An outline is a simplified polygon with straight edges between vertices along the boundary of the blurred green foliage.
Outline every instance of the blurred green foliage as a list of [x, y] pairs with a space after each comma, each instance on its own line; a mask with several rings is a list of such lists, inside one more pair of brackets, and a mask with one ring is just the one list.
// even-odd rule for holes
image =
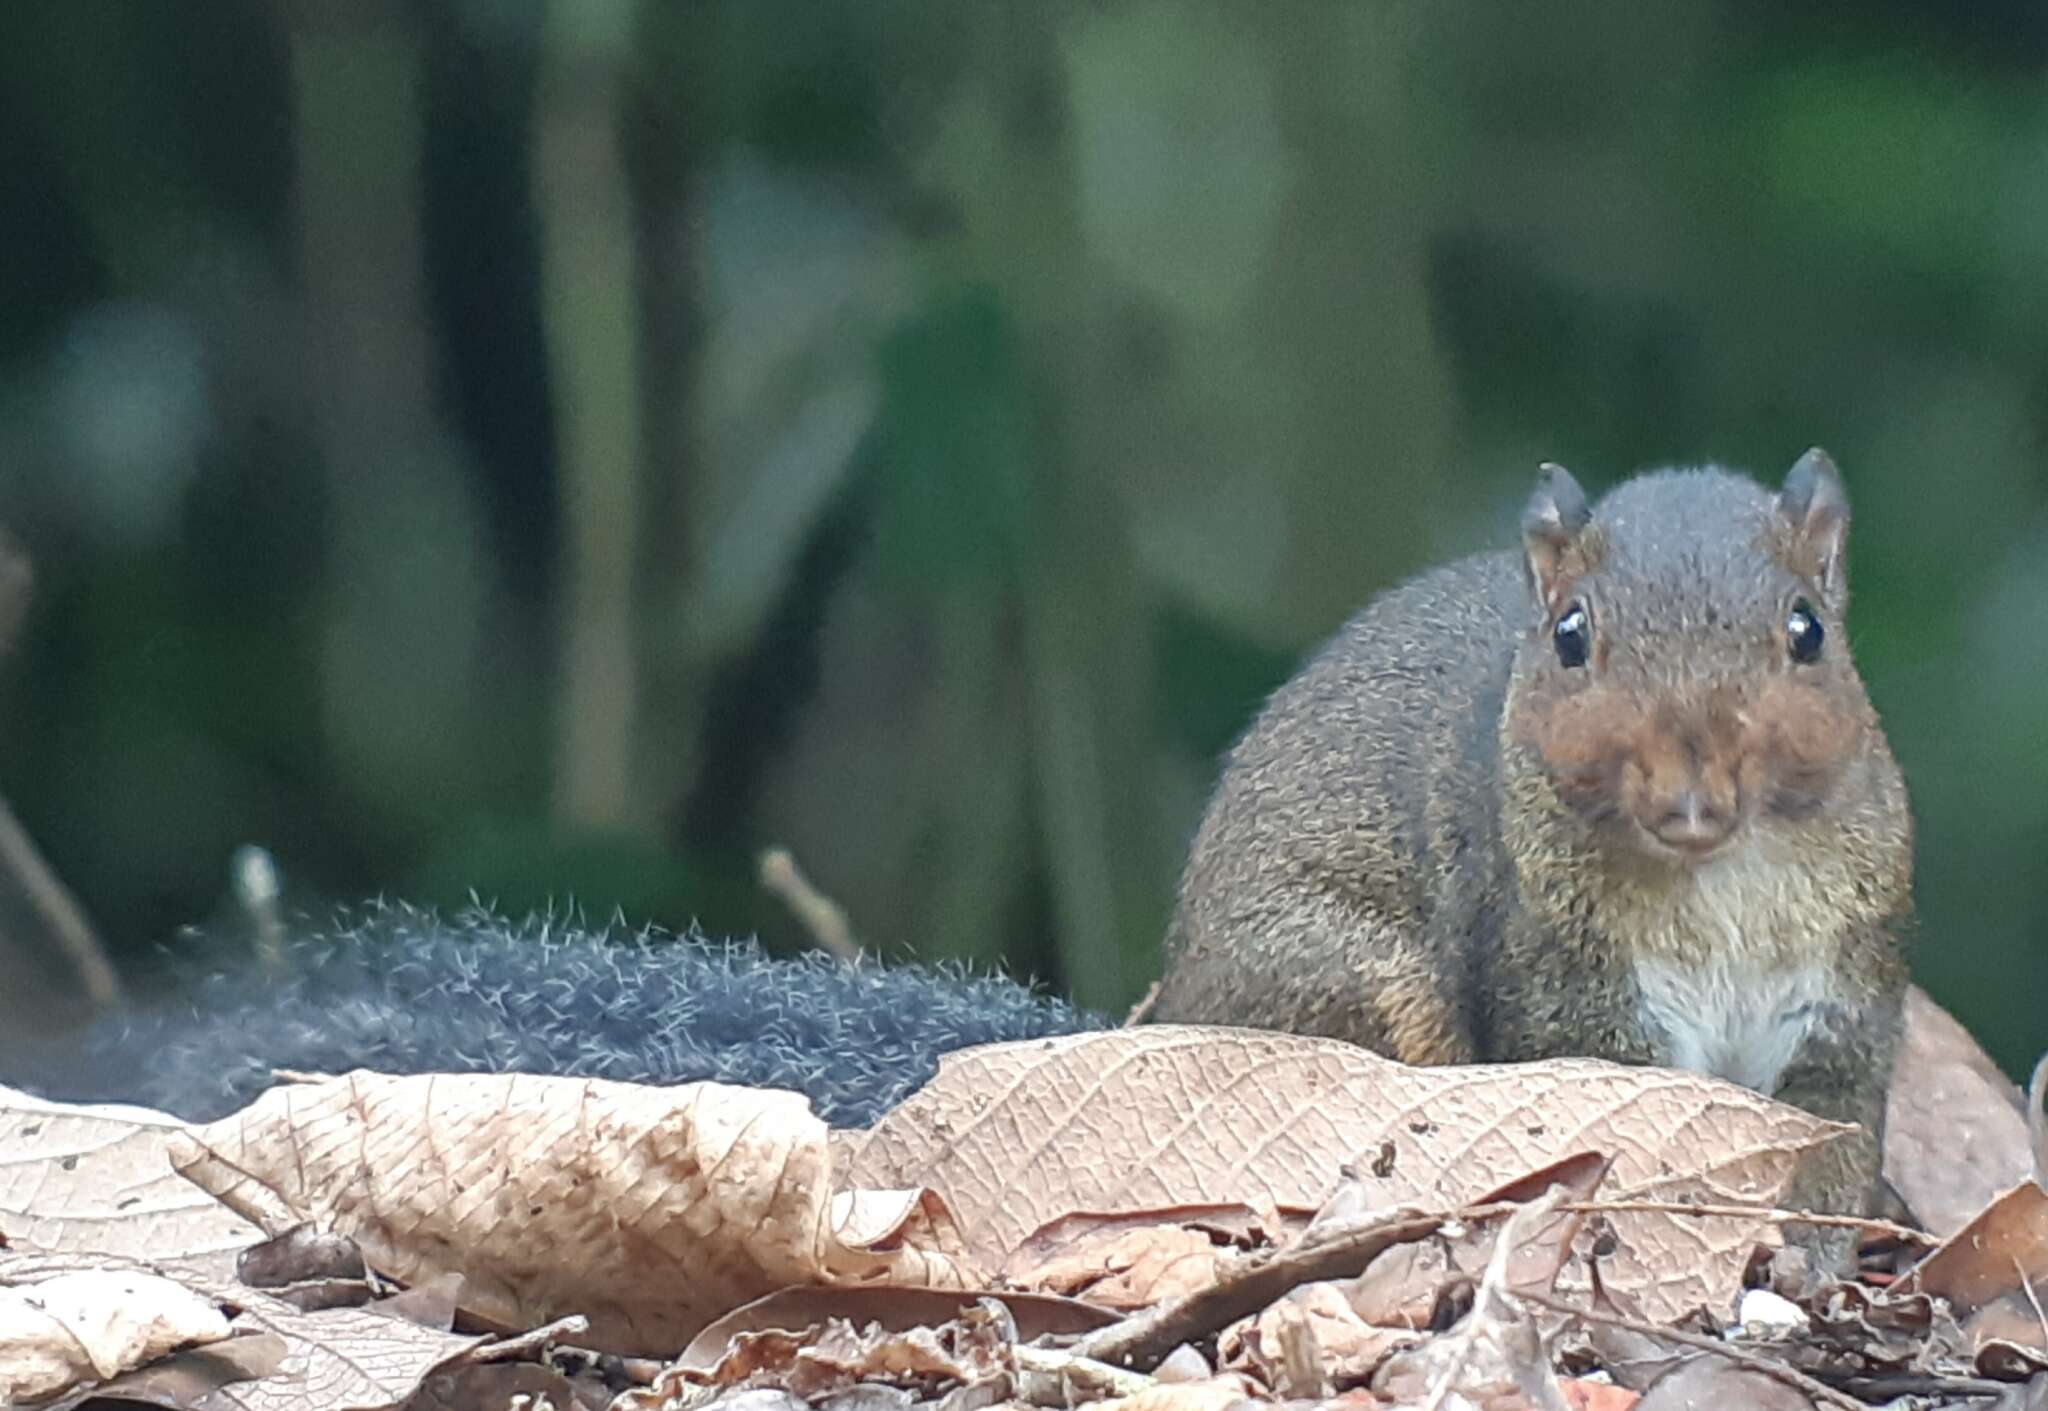
[[0, 785], [113, 942], [138, 948], [217, 908], [236, 844], [269, 846], [300, 895], [484, 896], [800, 939], [752, 878], [758, 848], [785, 843], [882, 950], [1004, 958], [1106, 1006], [1131, 999], [1150, 972], [1178, 861], [1221, 750], [1294, 661], [1372, 592], [1444, 555], [1503, 541], [1536, 461], [1557, 457], [1599, 485], [1647, 463], [1719, 459], [1772, 475], [1817, 441], [1845, 465], [1856, 506], [1854, 640], [1920, 812], [1923, 980], [2016, 1068], [2043, 1043], [2032, 1001], [2048, 984], [2048, 475], [2048, 10], [2015, 1], [1893, 0], [1847, 9], [1699, 0], [1574, 5], [853, 2], [76, 0], [8, 9], [0, 41], [0, 517], [37, 560], [34, 615], [0, 678]]

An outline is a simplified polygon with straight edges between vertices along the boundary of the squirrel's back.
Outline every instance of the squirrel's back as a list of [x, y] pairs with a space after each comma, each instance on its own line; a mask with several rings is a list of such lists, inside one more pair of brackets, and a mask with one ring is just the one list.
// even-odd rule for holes
[[[1376, 991], [1379, 1013], [1360, 1013], [1352, 988], [1331, 982], [1355, 969], [1349, 911], [1355, 909], [1413, 924], [1417, 936], [1444, 936], [1457, 928], [1451, 915], [1481, 910], [1497, 887], [1496, 733], [1526, 598], [1519, 565], [1509, 552], [1475, 555], [1432, 569], [1375, 598], [1272, 697], [1230, 754], [1190, 854], [1168, 940], [1170, 964], [1153, 1012], [1161, 1019], [1225, 1022], [1351, 1037], [1411, 1062], [1453, 1062], [1476, 1056], [1467, 996], [1435, 982], [1428, 955], [1404, 955]], [[1287, 963], [1262, 966], [1252, 979], [1214, 952], [1244, 945], [1250, 935]], [[1326, 889], [1330, 906], [1321, 917], [1304, 913], [1303, 894]]]

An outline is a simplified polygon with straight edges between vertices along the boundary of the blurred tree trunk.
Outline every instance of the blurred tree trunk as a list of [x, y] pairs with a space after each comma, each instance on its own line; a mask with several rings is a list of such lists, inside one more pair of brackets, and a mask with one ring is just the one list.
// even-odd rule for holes
[[423, 39], [403, 6], [378, 0], [302, 0], [288, 9], [296, 156], [296, 202], [309, 388], [332, 525], [323, 631], [323, 721], [358, 809], [373, 809], [400, 832], [419, 832], [470, 798], [479, 772], [500, 768], [476, 741], [475, 716], [489, 711], [475, 680], [489, 595], [475, 504], [457, 453], [440, 434], [434, 409], [431, 342], [424, 298], [421, 222]]
[[1058, 38], [1075, 13], [1065, 7], [1012, 5], [985, 32], [983, 58], [1005, 155], [997, 200], [1010, 240], [981, 254], [1025, 330], [1028, 368], [1057, 382], [1038, 387], [1039, 510], [1020, 565], [1034, 800], [1051, 885], [1062, 963], [1077, 1003], [1111, 1009], [1135, 999], [1152, 971], [1170, 894], [1173, 860], [1164, 854], [1154, 806], [1159, 780], [1151, 712], [1151, 602], [1109, 462], [1119, 412], [1105, 352], [1113, 317], [1078, 273], [1089, 265], [1076, 207], [1074, 156]]
[[635, 651], [634, 587], [641, 549], [641, 338], [633, 205], [619, 139], [621, 76], [633, 28], [635, 0], [552, 0], [546, 12], [534, 148], [536, 206], [542, 232], [542, 306], [558, 436], [558, 472], [565, 522], [555, 809], [559, 818], [591, 827], [643, 827], [653, 800], [636, 786], [639, 682]]

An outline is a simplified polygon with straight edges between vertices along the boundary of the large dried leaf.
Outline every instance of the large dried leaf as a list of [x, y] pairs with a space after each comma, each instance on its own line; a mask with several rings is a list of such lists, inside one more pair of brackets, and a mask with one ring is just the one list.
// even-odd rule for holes
[[[1225, 1028], [1147, 1027], [966, 1050], [943, 1059], [938, 1076], [864, 1135], [847, 1134], [848, 1180], [860, 1185], [930, 1188], [957, 1217], [978, 1261], [994, 1265], [1039, 1227], [1065, 1214], [1228, 1202], [1313, 1210], [1330, 1194], [1345, 1163], [1357, 1167], [1373, 1207], [1453, 1208], [1564, 1157], [1595, 1150], [1613, 1160], [1604, 1197], [1764, 1205], [1777, 1201], [1804, 1153], [1843, 1129], [1731, 1084], [1695, 1074], [1586, 1060], [1414, 1069], [1336, 1041]], [[1752, 1222], [1629, 1213], [1610, 1217], [1622, 1247], [1601, 1269], [1608, 1288], [1629, 1295], [1647, 1317], [1731, 1297], [1762, 1227]]]
[[210, 1260], [210, 1267], [229, 1268], [233, 1253], [262, 1237], [259, 1229], [177, 1176], [167, 1158], [168, 1142], [185, 1127], [170, 1116], [132, 1107], [66, 1105], [0, 1087], [0, 1234], [17, 1249], [53, 1252], [94, 1252], [160, 1260]]
[[[307, 1219], [355, 1239], [370, 1264], [408, 1283], [455, 1271], [466, 1278], [464, 1308], [488, 1324], [521, 1329], [572, 1312], [588, 1316], [592, 1345], [625, 1353], [671, 1353], [718, 1315], [787, 1284], [887, 1281], [953, 1286], [967, 1282], [942, 1210], [924, 1198], [835, 1199], [826, 1129], [798, 1094], [704, 1083], [670, 1088], [522, 1075], [388, 1077], [358, 1072], [322, 1083], [276, 1087], [243, 1112], [195, 1131], [172, 1151], [178, 1170], [274, 1235]], [[847, 1239], [849, 1225], [890, 1247], [880, 1251]]]
[[1607, 1195], [1618, 1198], [1704, 1196], [1731, 1202], [1768, 1203], [1780, 1193], [1802, 1154], [1840, 1129], [1731, 1084], [1696, 1074], [1583, 1060], [1444, 1068], [1411, 1068], [1337, 1041], [1231, 1029], [1154, 1026], [977, 1048], [947, 1056], [934, 1081], [849, 1144], [848, 1180], [861, 1186], [928, 1187], [942, 1196], [982, 1257], [1000, 1259], [1038, 1227], [1065, 1213], [1230, 1202], [1314, 1209], [1328, 1196], [1348, 1162], [1374, 1187], [1372, 1205], [1454, 1206], [1571, 1154], [1599, 1150], [1614, 1159]]
[[1884, 1174], [1924, 1226], [1942, 1237], [1956, 1233], [2002, 1191], [2028, 1176], [2032, 1164], [2020, 1093], [1961, 1025], [1916, 987], [1909, 992], [1905, 1008], [1905, 1037], [1894, 1072], [1885, 1131]]

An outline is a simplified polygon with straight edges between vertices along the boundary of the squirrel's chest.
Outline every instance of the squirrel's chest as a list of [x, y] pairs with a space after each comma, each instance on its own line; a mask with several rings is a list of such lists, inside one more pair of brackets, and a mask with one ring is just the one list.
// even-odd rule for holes
[[1766, 1094], [1772, 1094], [1808, 1037], [1839, 1014], [1841, 995], [1835, 970], [1839, 920], [1809, 892], [1810, 881], [1786, 869], [1731, 860], [1727, 867], [1703, 870], [1688, 887], [1630, 918], [1639, 1021], [1659, 1064], [1716, 1075]]
[[1768, 1095], [1776, 1092], [1785, 1070], [1811, 1033], [1825, 1023], [1833, 1008], [1835, 991], [1827, 971], [1812, 965], [1767, 970], [1745, 964], [1688, 964], [1659, 957], [1644, 957], [1635, 964], [1641, 1021], [1660, 1065], [1712, 1074]]

